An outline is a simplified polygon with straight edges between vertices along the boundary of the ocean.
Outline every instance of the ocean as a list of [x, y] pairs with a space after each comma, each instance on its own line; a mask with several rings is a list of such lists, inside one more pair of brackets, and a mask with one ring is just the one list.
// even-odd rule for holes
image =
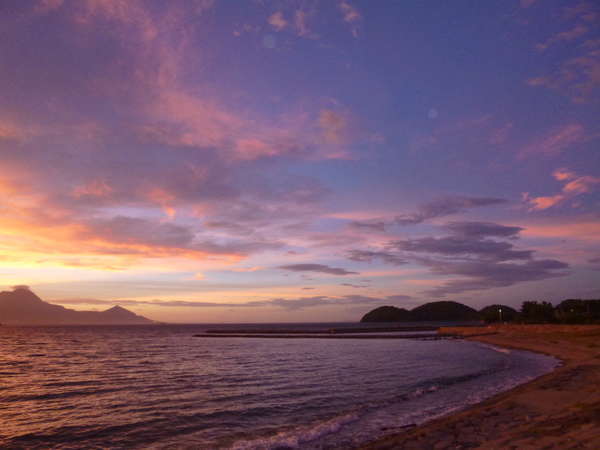
[[[544, 374], [557, 365], [557, 359], [528, 352], [502, 349], [464, 340], [304, 339], [201, 338], [192, 336], [212, 328], [240, 328], [240, 325], [156, 325], [148, 326], [106, 326], [18, 327], [0, 326], [0, 448], [244, 449], [348, 449], [397, 430], [459, 409]], [[287, 328], [307, 329], [332, 325], [294, 324]], [[277, 325], [253, 326], [271, 328]]]

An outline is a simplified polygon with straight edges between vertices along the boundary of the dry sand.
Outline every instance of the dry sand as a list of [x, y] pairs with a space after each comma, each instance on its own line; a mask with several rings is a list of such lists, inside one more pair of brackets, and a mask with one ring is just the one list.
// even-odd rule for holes
[[[563, 361], [563, 365], [552, 372], [533, 381], [497, 395], [463, 411], [431, 421], [402, 433], [388, 436], [362, 447], [364, 449], [463, 449], [467, 448], [498, 449], [600, 449], [600, 325], [580, 326], [556, 325], [499, 325], [490, 327], [468, 328], [447, 328], [439, 331], [467, 336], [476, 334], [475, 340], [503, 347], [523, 349], [552, 355]], [[496, 333], [487, 335], [481, 333]]]

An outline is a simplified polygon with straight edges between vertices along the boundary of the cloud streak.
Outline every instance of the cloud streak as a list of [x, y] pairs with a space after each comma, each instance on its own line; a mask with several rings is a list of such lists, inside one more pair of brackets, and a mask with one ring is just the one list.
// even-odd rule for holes
[[449, 196], [434, 200], [419, 207], [416, 213], [400, 215], [395, 218], [394, 223], [403, 226], [420, 224], [428, 220], [464, 212], [470, 209], [495, 205], [503, 204], [507, 202], [505, 199], [488, 197]]
[[528, 79], [527, 84], [533, 87], [542, 87], [556, 91], [569, 97], [573, 103], [590, 103], [598, 100], [598, 89], [600, 82], [600, 40], [589, 33], [594, 30], [600, 16], [600, 9], [594, 2], [581, 2], [576, 5], [563, 9], [562, 19], [570, 23], [569, 27], [554, 34], [542, 43], [538, 43], [535, 47], [538, 51], [546, 53], [554, 51], [561, 47], [568, 46], [570, 51], [563, 53], [569, 57], [560, 57], [560, 64], [555, 64], [553, 70], [539, 76]]
[[388, 251], [384, 251], [362, 250], [355, 249], [348, 251], [348, 259], [359, 262], [373, 262], [377, 260], [380, 260], [386, 263], [394, 265], [401, 265], [406, 264], [409, 262], [403, 257]]
[[384, 297], [374, 297], [358, 295], [346, 295], [344, 296], [317, 296], [293, 298], [277, 298], [237, 303], [225, 302], [208, 302], [188, 300], [145, 300], [123, 299], [118, 300], [88, 299], [68, 299], [56, 300], [55, 303], [66, 305], [94, 305], [107, 306], [118, 305], [131, 307], [144, 306], [149, 306], [171, 308], [259, 308], [276, 307], [290, 311], [294, 311], [318, 307], [373, 305], [384, 303], [403, 303], [413, 298], [405, 295], [396, 295]]
[[295, 264], [279, 266], [278, 268], [283, 270], [295, 272], [309, 272], [324, 273], [332, 275], [347, 275], [358, 274], [358, 272], [349, 271], [341, 268], [331, 267], [326, 265], [318, 264]]
[[384, 232], [389, 226], [396, 225], [403, 226], [417, 225], [438, 218], [466, 212], [472, 209], [490, 206], [506, 204], [507, 200], [501, 198], [487, 197], [461, 196], [453, 195], [455, 196], [443, 196], [418, 206], [417, 211], [412, 213], [402, 214], [390, 219], [380, 219], [365, 221], [352, 221], [349, 225], [354, 228]]
[[581, 195], [593, 192], [600, 183], [600, 177], [588, 176], [582, 176], [566, 169], [559, 169], [553, 172], [554, 179], [564, 184], [563, 185], [560, 193], [550, 196], [531, 197], [527, 192], [522, 195], [523, 200], [529, 207], [530, 211], [539, 211], [551, 208], [568, 201], [572, 200]]

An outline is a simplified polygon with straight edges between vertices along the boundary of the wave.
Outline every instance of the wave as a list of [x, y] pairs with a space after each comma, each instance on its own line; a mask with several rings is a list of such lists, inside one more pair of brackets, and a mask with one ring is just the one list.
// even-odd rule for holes
[[[466, 376], [454, 377], [441, 377], [436, 380], [430, 380], [422, 385], [415, 388], [409, 392], [394, 396], [384, 403], [365, 405], [358, 410], [323, 421], [281, 432], [274, 435], [237, 441], [231, 446], [229, 450], [264, 450], [301, 448], [312, 442], [317, 441], [340, 432], [345, 426], [361, 421], [372, 412], [383, 409], [388, 406], [410, 401], [439, 391], [447, 387], [462, 382], [475, 379], [486, 375], [490, 371], [483, 371]], [[411, 423], [394, 424], [397, 427], [404, 428], [415, 424]], [[436, 412], [440, 415], [450, 412], [451, 408]], [[385, 425], [384, 429], [389, 428]]]
[[[466, 342], [433, 341], [329, 342], [270, 342], [259, 345], [246, 341], [202, 343], [187, 337], [190, 330], [182, 328], [180, 334], [172, 338], [164, 333], [149, 337], [137, 327], [127, 332], [95, 333], [84, 339], [94, 351], [82, 352], [79, 343], [65, 341], [64, 334], [50, 335], [42, 330], [39, 337], [48, 341], [43, 350], [49, 357], [42, 357], [39, 345], [15, 344], [13, 337], [0, 335], [0, 365], [9, 389], [0, 390], [6, 424], [0, 432], [0, 446], [70, 448], [84, 441], [90, 448], [145, 448], [162, 449], [185, 448], [282, 449], [353, 448], [364, 442], [466, 406], [521, 381], [527, 376], [544, 372], [544, 365], [517, 350], [507, 352]], [[27, 361], [13, 359], [15, 354], [28, 354]]]
[[499, 347], [490, 344], [482, 343], [477, 343], [479, 346], [484, 347], [497, 352], [505, 354], [509, 354], [513, 351], [507, 348]]
[[0, 398], [4, 402], [16, 402], [40, 400], [62, 399], [81, 396], [92, 396], [107, 393], [125, 390], [122, 388], [108, 388], [106, 389], [96, 389], [72, 391], [55, 393], [36, 394], [28, 395], [19, 395], [7, 396]]
[[321, 438], [327, 435], [338, 432], [344, 426], [359, 420], [361, 416], [358, 412], [353, 412], [322, 422], [296, 429], [278, 433], [272, 436], [240, 441], [233, 444], [230, 448], [232, 450], [266, 450], [292, 448], [297, 448], [302, 445]]

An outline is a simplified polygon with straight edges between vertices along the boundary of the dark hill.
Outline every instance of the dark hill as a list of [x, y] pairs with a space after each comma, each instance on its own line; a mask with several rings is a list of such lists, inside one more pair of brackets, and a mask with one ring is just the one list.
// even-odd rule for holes
[[73, 325], [77, 324], [94, 325], [118, 325], [141, 324], [150, 324], [154, 322], [118, 306], [113, 307], [105, 311], [78, 311], [45, 302], [28, 289], [20, 287], [12, 291], [0, 291], [0, 323], [4, 324], [51, 325]]
[[478, 312], [472, 308], [461, 303], [450, 301], [440, 301], [436, 302], [427, 303], [411, 310], [411, 314], [414, 321], [461, 321], [480, 320], [481, 318]]
[[468, 321], [481, 320], [480, 314], [474, 309], [460, 303], [449, 301], [438, 301], [424, 304], [410, 311], [392, 306], [385, 306], [379, 307], [365, 314], [360, 322], [390, 322], [431, 321]]
[[391, 306], [381, 306], [371, 311], [363, 316], [360, 322], [401, 322], [405, 321], [407, 322], [412, 321], [412, 317], [410, 312], [408, 310]]
[[517, 315], [517, 311], [513, 308], [506, 305], [495, 304], [484, 307], [479, 312], [485, 322], [508, 321], [512, 321], [515, 317]]

